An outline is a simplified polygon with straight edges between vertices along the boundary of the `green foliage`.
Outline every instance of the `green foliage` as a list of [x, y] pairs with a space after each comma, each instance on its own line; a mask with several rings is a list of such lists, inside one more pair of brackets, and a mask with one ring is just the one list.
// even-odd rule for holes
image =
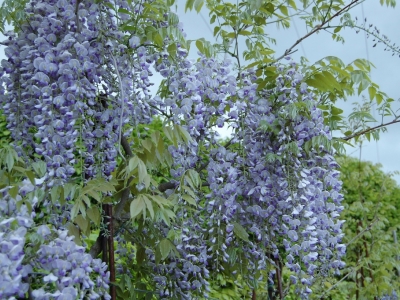
[[6, 25], [11, 25], [17, 30], [19, 30], [21, 23], [26, 20], [24, 9], [26, 5], [29, 1], [27, 0], [4, 0], [1, 5], [0, 12], [0, 31], [4, 34]]
[[9, 144], [11, 141], [10, 135], [11, 133], [7, 128], [7, 123], [6, 118], [2, 113], [2, 111], [0, 111], [0, 146]]
[[[211, 290], [209, 295], [209, 299], [214, 300], [220, 299], [227, 300], [232, 300], [251, 299], [253, 295], [253, 291], [239, 275], [234, 281], [228, 273], [227, 275], [221, 274], [217, 274], [216, 278], [212, 281], [211, 286]], [[268, 284], [264, 286], [264, 282], [258, 282], [257, 284], [258, 286], [255, 293], [256, 299], [265, 300], [269, 300], [268, 293]]]
[[400, 261], [398, 257], [399, 244], [395, 243], [394, 238], [395, 234], [399, 235], [400, 229], [397, 212], [400, 208], [400, 188], [392, 178], [381, 170], [381, 166], [348, 157], [341, 157], [337, 159], [341, 166], [341, 178], [343, 182], [344, 204], [345, 208], [341, 217], [346, 220], [343, 226], [347, 248], [347, 254], [345, 260], [347, 265], [342, 275], [335, 280], [331, 279], [321, 284], [316, 284], [315, 287], [321, 287], [316, 294], [316, 298], [322, 296], [337, 300], [342, 299], [352, 299], [358, 295], [359, 299], [373, 299], [373, 297], [389, 294], [394, 290], [399, 294], [400, 286], [398, 279], [398, 272], [400, 268]]

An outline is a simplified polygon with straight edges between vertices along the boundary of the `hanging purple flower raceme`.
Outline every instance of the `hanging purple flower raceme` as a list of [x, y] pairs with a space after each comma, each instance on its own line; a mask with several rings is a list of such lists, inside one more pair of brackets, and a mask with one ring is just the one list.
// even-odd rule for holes
[[[208, 241], [210, 259], [213, 270], [219, 272], [224, 271], [223, 265], [227, 264], [233, 266], [237, 261], [230, 256], [236, 257], [236, 250], [244, 247], [242, 242], [243, 236], [239, 237], [234, 232], [242, 229], [239, 223], [239, 216], [244, 213], [244, 209], [242, 205], [242, 199], [243, 189], [240, 183], [246, 175], [245, 174], [242, 167], [244, 163], [241, 151], [231, 151], [229, 146], [242, 143], [239, 136], [235, 133], [226, 146], [217, 145], [216, 147], [210, 150], [210, 158], [207, 167], [207, 182], [210, 188], [210, 193], [206, 195], [206, 199], [204, 211], [207, 216]], [[248, 106], [246, 102], [256, 96], [256, 85], [250, 81], [240, 81], [240, 87], [230, 86], [226, 91], [231, 98], [227, 102], [231, 110], [224, 114], [222, 118], [227, 118], [223, 122], [229, 121], [232, 128], [238, 128], [243, 125], [243, 120], [245, 117]], [[236, 79], [230, 76], [228, 80]], [[240, 254], [237, 259], [241, 260]]]
[[[9, 186], [0, 190], [0, 298], [5, 299], [12, 299], [15, 297], [23, 297], [29, 288], [28, 279], [28, 275], [32, 272], [32, 268], [24, 262], [25, 255], [24, 248], [28, 229], [32, 227], [33, 221], [31, 216], [27, 208], [24, 204], [18, 211], [16, 205], [16, 201], [9, 196]], [[18, 199], [22, 198], [18, 195]]]
[[[218, 134], [215, 130], [220, 124], [237, 119], [237, 108], [230, 97], [236, 94], [236, 78], [229, 74], [229, 62], [220, 63], [215, 60], [203, 57], [194, 65], [184, 58], [188, 52], [178, 47], [179, 62], [173, 66], [167, 59], [166, 53], [156, 64], [156, 70], [168, 79], [170, 92], [164, 104], [159, 106], [164, 115], [169, 115], [169, 122], [179, 125], [190, 135], [191, 142], [168, 146], [174, 162], [171, 174], [178, 182], [187, 170], [194, 169], [200, 166], [199, 159], [202, 144], [208, 147], [217, 143]], [[157, 264], [155, 260], [155, 254], [148, 248], [147, 253], [151, 266], [158, 275], [154, 278], [161, 298], [173, 298], [190, 299], [199, 295], [206, 295], [209, 288], [210, 249], [206, 237], [208, 233], [202, 226], [206, 222], [203, 209], [199, 207], [199, 211], [194, 213], [183, 206], [177, 213], [177, 220], [184, 220], [182, 224], [176, 224], [177, 229], [182, 231], [181, 241], [175, 246], [180, 256], [174, 255], [168, 258], [168, 262]], [[178, 199], [183, 205], [186, 200]], [[232, 114], [224, 115], [231, 110]]]
[[[213, 59], [202, 57], [194, 66], [190, 61], [183, 58], [178, 65], [177, 69], [172, 76], [168, 77], [170, 94], [165, 101], [165, 113], [170, 115], [169, 120], [174, 124], [180, 125], [188, 132], [192, 139], [188, 144], [182, 144], [177, 146], [170, 146], [169, 149], [174, 159], [174, 169], [171, 174], [177, 178], [181, 176], [185, 170], [194, 168], [198, 162], [199, 142], [207, 147], [211, 144], [215, 144], [218, 137], [219, 136], [215, 129], [230, 121], [235, 121], [237, 118], [237, 108], [231, 98], [236, 92], [236, 81], [234, 76], [230, 75], [229, 65], [229, 61], [225, 61], [220, 63]], [[228, 116], [224, 113], [229, 112]], [[184, 51], [181, 56], [185, 55]]]
[[45, 273], [42, 278], [36, 277], [34, 280], [37, 285], [42, 287], [32, 291], [33, 299], [43, 299], [63, 297], [69, 297], [72, 299], [98, 299], [103, 296], [106, 299], [112, 299], [108, 293], [109, 285], [109, 271], [107, 271], [107, 265], [99, 259], [94, 259], [87, 253], [85, 253], [85, 247], [77, 246], [72, 237], [69, 238], [67, 230], [60, 230], [56, 231], [52, 230], [46, 225], [42, 225], [37, 228], [37, 232], [44, 241], [37, 252], [37, 256], [33, 258], [30, 264], [33, 269], [38, 269]]
[[190, 218], [186, 218], [180, 230], [176, 228], [180, 234], [177, 238], [180, 240], [176, 247], [177, 252], [169, 256], [168, 260], [163, 263], [156, 263], [155, 258], [155, 254], [151, 249], [147, 249], [146, 253], [149, 259], [149, 265], [156, 275], [154, 280], [160, 299], [193, 299], [200, 296], [207, 297], [209, 290], [209, 278], [207, 246], [204, 240], [204, 236], [205, 232], [201, 225], [205, 220], [199, 219], [199, 213], [195, 213]]
[[396, 291], [394, 291], [389, 295], [385, 295], [380, 298], [380, 300], [398, 300], [398, 297]]
[[[175, 124], [179, 124], [188, 132], [193, 140], [187, 144], [181, 144], [177, 146], [170, 146], [169, 149], [174, 159], [174, 168], [171, 173], [177, 180], [189, 169], [194, 169], [199, 166], [199, 158], [200, 144], [209, 147], [217, 143], [218, 134], [215, 129], [228, 122], [235, 123], [238, 117], [238, 108], [232, 98], [236, 93], [236, 79], [230, 73], [228, 60], [220, 63], [214, 59], [202, 58], [194, 65], [185, 59], [181, 60], [178, 68], [172, 76], [168, 77], [170, 94], [165, 102], [166, 112], [171, 115], [170, 120]], [[176, 294], [180, 297], [191, 295], [190, 291], [198, 293], [208, 289], [208, 268], [215, 263], [210, 263], [210, 249], [211, 241], [206, 240], [207, 231], [202, 230], [202, 225], [205, 221], [204, 216], [205, 210], [201, 209], [185, 222], [182, 241], [177, 247], [180, 254], [179, 265], [184, 266], [176, 269], [174, 279], [176, 289], [167, 292]], [[183, 211], [178, 214], [187, 216], [187, 212]], [[189, 281], [188, 278], [196, 278], [198, 279]], [[176, 261], [170, 267], [176, 267]], [[218, 153], [211, 153], [212, 157]], [[186, 54], [183, 50], [182, 57]], [[211, 163], [208, 168], [210, 173]]]
[[248, 175], [239, 180], [243, 190], [243, 204], [246, 213], [241, 214], [241, 225], [253, 234], [256, 243], [246, 246], [249, 261], [257, 262], [253, 268], [264, 268], [268, 260], [279, 259], [278, 247], [284, 246], [287, 253], [285, 261], [287, 267], [295, 274], [291, 278], [294, 283], [299, 283], [298, 292], [306, 299], [311, 291], [310, 287], [316, 274], [327, 275], [330, 270], [337, 271], [345, 265], [341, 260], [346, 248], [341, 242], [343, 235], [341, 229], [342, 221], [337, 219], [343, 208], [340, 204], [343, 197], [340, 193], [341, 183], [338, 178], [338, 167], [326, 146], [312, 144], [313, 139], [330, 140], [329, 129], [325, 127], [321, 111], [317, 109], [313, 95], [305, 91], [301, 76], [293, 63], [288, 69], [278, 65], [281, 73], [276, 80], [276, 87], [249, 101], [249, 111], [245, 120], [245, 126], [241, 127], [239, 134], [243, 139], [246, 156], [243, 166]]
[[[77, 246], [72, 237], [68, 237], [68, 232], [64, 229], [57, 230], [47, 225], [35, 225], [35, 221], [42, 216], [36, 214], [34, 210], [38, 207], [39, 200], [37, 196], [38, 190], [42, 188], [43, 179], [35, 179], [35, 185], [25, 178], [18, 187], [18, 193], [14, 199], [10, 194], [10, 187], [3, 188], [0, 192], [0, 291], [0, 297], [10, 299], [14, 297], [24, 298], [30, 287], [32, 299], [57, 299], [64, 297], [75, 299], [97, 299], [103, 296], [107, 299], [111, 299], [108, 294], [109, 284], [109, 273], [106, 265], [98, 259], [94, 259], [86, 252], [84, 247]], [[37, 238], [39, 250], [36, 252], [26, 252], [26, 238], [29, 234], [30, 243], [33, 236]], [[26, 202], [21, 207], [17, 208], [17, 202]], [[31, 287], [41, 287], [36, 289]]]
[[224, 271], [223, 265], [230, 261], [230, 255], [227, 250], [239, 247], [234, 231], [239, 214], [243, 211], [239, 198], [242, 194], [242, 190], [241, 186], [237, 184], [243, 174], [238, 167], [241, 163], [241, 157], [237, 154], [221, 146], [210, 151], [211, 157], [207, 169], [208, 176], [207, 179], [210, 189], [210, 193], [206, 195], [206, 200], [204, 212], [207, 216], [207, 227], [209, 235], [207, 243], [209, 246], [209, 254], [212, 259], [212, 268], [218, 272]]
[[[19, 155], [27, 156], [32, 151], [44, 158], [48, 166], [49, 186], [64, 182], [77, 171], [84, 174], [85, 179], [93, 178], [98, 172], [108, 177], [115, 168], [119, 147], [118, 145], [123, 126], [128, 123], [134, 125], [150, 122], [155, 112], [148, 103], [159, 104], [150, 99], [149, 90], [151, 73], [150, 67], [158, 55], [149, 54], [149, 49], [140, 44], [140, 38], [136, 36], [130, 38], [128, 45], [124, 45], [124, 34], [118, 30], [115, 13], [107, 5], [90, 0], [85, 0], [78, 3], [74, 0], [36, 0], [29, 3], [26, 10], [29, 17], [29, 24], [22, 25], [22, 30], [17, 34], [9, 32], [6, 51], [7, 60], [2, 60], [2, 82], [5, 87], [0, 97], [12, 136], [16, 142]], [[124, 8], [128, 5], [126, 1], [120, 1], [119, 5]]]
[[[291, 279], [293, 283], [299, 283], [297, 292], [307, 299], [316, 273], [327, 275], [330, 270], [339, 270], [344, 264], [340, 259], [344, 254], [345, 246], [340, 243], [342, 235], [340, 227], [343, 222], [336, 219], [343, 208], [340, 204], [342, 197], [340, 191], [341, 183], [338, 179], [337, 166], [327, 146], [312, 144], [313, 138], [323, 137], [329, 141], [329, 129], [324, 126], [321, 112], [317, 108], [312, 94], [308, 93], [301, 76], [293, 63], [290, 68], [278, 67], [282, 74], [276, 79], [276, 88], [262, 92], [257, 92], [256, 78], [253, 71], [240, 74], [241, 85], [238, 91], [234, 86], [231, 95], [237, 95], [236, 103], [229, 103], [231, 107], [240, 108], [232, 125], [238, 129], [231, 143], [239, 143], [243, 148], [243, 157], [223, 147], [210, 150], [207, 181], [211, 191], [207, 198], [203, 212], [207, 215], [208, 238], [205, 242], [208, 246], [209, 264], [219, 271], [223, 270], [223, 263], [235, 263], [230, 256], [233, 248], [242, 247], [248, 271], [245, 276], [249, 282], [260, 279], [253, 276], [259, 270], [265, 269], [269, 263], [277, 267], [280, 255], [278, 248], [284, 247], [287, 252], [286, 265], [293, 273]], [[182, 70], [180, 75], [185, 77], [185, 92], [179, 91], [180, 82], [171, 80], [170, 90], [178, 96], [178, 102], [170, 98], [167, 103], [173, 113], [175, 123], [181, 124], [184, 115], [185, 125], [193, 120], [195, 114], [190, 108], [193, 104], [186, 95], [187, 91], [200, 90], [203, 83]], [[178, 178], [187, 170], [195, 165], [185, 165], [182, 160], [187, 156], [184, 146], [170, 148], [175, 161], [180, 164], [176, 174]], [[205, 119], [216, 114], [216, 104], [204, 103], [200, 112], [205, 115]], [[250, 240], [243, 244], [244, 236], [239, 233], [242, 227], [250, 234]], [[208, 130], [203, 139], [208, 140], [213, 136], [213, 130], [206, 126]], [[199, 132], [189, 126], [188, 130], [194, 138]], [[196, 218], [192, 218], [192, 224], [198, 224]], [[215, 139], [209, 144], [216, 144]], [[222, 96], [218, 101], [225, 100]]]

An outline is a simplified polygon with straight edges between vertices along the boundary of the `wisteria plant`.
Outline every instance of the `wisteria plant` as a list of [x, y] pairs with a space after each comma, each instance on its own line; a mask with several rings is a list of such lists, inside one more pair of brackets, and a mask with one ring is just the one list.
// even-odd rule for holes
[[[188, 59], [190, 47], [177, 15], [169, 8], [175, 1], [149, 0], [32, 0], [26, 3], [23, 15], [14, 31], [6, 32], [6, 59], [1, 61], [0, 99], [12, 143], [0, 150], [1, 171], [0, 176], [0, 298], [15, 299], [200, 299], [209, 297], [212, 281], [222, 274], [249, 287], [247, 297], [256, 298], [261, 285], [270, 286], [269, 297], [283, 299], [292, 286], [299, 298], [309, 299], [316, 279], [339, 274], [344, 265], [342, 258], [346, 251], [341, 228], [342, 197], [338, 166], [333, 157], [332, 134], [327, 121], [335, 112], [331, 107], [328, 113], [315, 80], [309, 73], [314, 70], [293, 61], [287, 53], [281, 58], [259, 60], [261, 53], [245, 59], [257, 61], [245, 68], [241, 67], [237, 47], [232, 53], [228, 42], [215, 49], [202, 39], [195, 42], [200, 52], [197, 60]], [[336, 99], [356, 86], [356, 81], [337, 89], [338, 79], [347, 69], [335, 78], [327, 71], [322, 71], [323, 78], [332, 78], [327, 95]], [[156, 96], [151, 93], [154, 72], [163, 78]], [[218, 130], [225, 126], [232, 128], [233, 133], [228, 141], [221, 139]], [[219, 59], [215, 52], [222, 49], [236, 60]], [[249, 8], [249, 19], [260, 17], [253, 6], [243, 1]], [[362, 75], [367, 73], [368, 63], [363, 61]], [[243, 36], [247, 27], [236, 28]], [[196, 1], [198, 11], [202, 1]], [[188, 1], [188, 9], [195, 3]]]

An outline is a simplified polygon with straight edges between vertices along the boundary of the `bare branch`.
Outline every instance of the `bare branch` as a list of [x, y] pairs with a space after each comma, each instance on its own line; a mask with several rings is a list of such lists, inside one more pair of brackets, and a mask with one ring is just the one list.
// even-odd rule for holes
[[361, 231], [346, 244], [346, 248], [347, 247], [355, 241], [365, 233], [366, 233], [366, 232], [371, 230], [373, 226], [379, 219], [376, 217], [368, 226]]
[[[286, 50], [284, 54], [277, 58], [275, 61], [276, 62], [280, 60], [286, 56], [289, 55], [294, 52], [294, 48], [304, 40], [315, 33], [320, 30], [328, 23], [332, 20], [340, 15], [344, 12], [347, 11], [353, 7], [357, 2], [362, 1], [360, 0], [353, 0], [347, 5], [338, 11], [328, 19], [324, 21], [323, 22], [308, 33], [296, 41], [291, 47]], [[264, 66], [259, 68], [259, 69], [263, 69], [270, 65], [271, 64], [268, 64]]]
[[357, 271], [356, 267], [354, 267], [353, 270], [352, 270], [338, 281], [322, 294], [319, 299], [324, 299], [324, 296], [329, 293], [329, 292], [335, 288], [350, 275], [354, 272]]
[[371, 127], [367, 129], [357, 132], [349, 136], [339, 138], [345, 141], [351, 140], [351, 139], [370, 132], [380, 128], [382, 128], [392, 124], [399, 123], [400, 121], [398, 117], [395, 118], [395, 119], [389, 122], [378, 125], [374, 127]]
[[159, 184], [158, 188], [160, 192], [164, 192], [169, 189], [173, 189], [176, 188], [177, 185], [173, 182], [165, 182], [167, 183], [163, 183]]
[[92, 246], [89, 251], [89, 253], [93, 258], [97, 258], [97, 256], [101, 253], [102, 249], [101, 244], [102, 240], [102, 237], [103, 236], [99, 235], [96, 240], [96, 241]]

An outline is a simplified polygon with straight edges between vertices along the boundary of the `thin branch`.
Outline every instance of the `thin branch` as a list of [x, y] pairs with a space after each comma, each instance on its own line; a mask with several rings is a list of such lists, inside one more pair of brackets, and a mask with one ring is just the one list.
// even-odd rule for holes
[[400, 121], [399, 117], [396, 117], [395, 119], [389, 122], [378, 125], [374, 127], [371, 127], [361, 131], [355, 133], [349, 136], [340, 138], [341, 139], [345, 141], [351, 140], [352, 138], [360, 136], [380, 128], [385, 127], [392, 124], [399, 123]]
[[79, 14], [78, 15], [79, 10], [79, 6], [82, 0], [78, 0], [77, 2], [76, 0], [75, 10], [76, 24], [77, 32], [80, 33], [80, 29]]
[[257, 290], [253, 289], [252, 294], [252, 300], [257, 300], [257, 296], [256, 291]]
[[301, 12], [302, 13], [305, 13], [302, 15], [310, 15], [310, 13], [305, 10], [311, 5], [310, 3], [306, 8], [306, 9], [302, 9], [298, 10], [298, 12], [283, 18], [268, 22], [265, 23], [265, 25], [268, 25], [280, 22], [287, 20], [289, 20], [294, 17], [297, 16], [302, 16]]
[[278, 287], [279, 299], [283, 300], [284, 298], [283, 294], [282, 281], [282, 275], [281, 270], [282, 272], [282, 266], [278, 258], [275, 259], [276, 269], [276, 273], [277, 283]]
[[395, 44], [389, 44], [388, 39], [385, 39], [386, 36], [380, 37], [377, 33], [379, 33], [379, 32], [376, 28], [377, 34], [376, 32], [370, 31], [368, 28], [357, 25], [349, 26], [348, 24], [347, 27], [356, 28], [360, 30], [362, 30], [368, 34], [366, 35], [372, 35], [375, 39], [379, 40], [374, 44], [373, 48], [374, 47], [376, 46], [378, 42], [381, 42], [387, 47], [394, 52], [399, 53], [400, 51], [399, 47], [395, 47]]
[[[352, 6], [362, 0], [353, 0], [353, 1], [338, 11], [328, 19], [323, 22], [301, 38], [296, 41], [291, 47], [286, 50], [284, 54], [277, 58], [275, 61], [276, 62], [280, 60], [286, 56], [291, 54], [292, 52], [293, 54], [293, 49], [304, 40], [318, 31], [322, 29], [324, 25], [328, 23], [332, 20], [340, 15], [344, 12], [352, 8]], [[270, 65], [271, 64], [268, 64], [264, 66], [259, 69], [263, 69]]]
[[[103, 227], [101, 227], [99, 235], [100, 239], [101, 246], [100, 250], [102, 254], [102, 261], [108, 264], [108, 251], [107, 234], [105, 230], [105, 227]], [[102, 204], [102, 219], [103, 226], [107, 223], [108, 216], [107, 213], [108, 213], [107, 208], [106, 209], [107, 204]]]
[[150, 107], [156, 110], [161, 114], [168, 119], [171, 118], [171, 115], [169, 115], [161, 109], [154, 105], [150, 104], [149, 105]]
[[97, 258], [97, 257], [102, 251], [102, 235], [99, 235], [96, 240], [94, 244], [92, 246], [89, 251], [89, 253], [93, 258]]
[[[114, 56], [110, 49], [110, 53], [114, 66], [118, 79], [120, 87], [120, 96], [121, 104], [120, 106], [121, 108], [119, 124], [119, 140], [122, 141], [121, 136], [122, 138], [122, 127], [123, 123], [124, 107], [124, 101], [125, 103], [124, 96], [124, 90], [122, 82], [122, 80], [115, 57]], [[120, 145], [118, 148], [118, 151], [122, 158], [125, 160], [125, 158], [122, 154], [120, 150]]]
[[[347, 28], [358, 29], [356, 32], [357, 33], [361, 30], [365, 32], [368, 38], [368, 34], [369, 35], [373, 36], [375, 44], [371, 47], [376, 47], [379, 43], [383, 43], [383, 45], [388, 48], [384, 49], [390, 50], [394, 53], [400, 54], [400, 49], [399, 47], [395, 47], [395, 44], [390, 44], [388, 39], [384, 39], [386, 38], [380, 36], [376, 33], [375, 32], [368, 29], [368, 28], [357, 25], [353, 25], [345, 24], [343, 25], [329, 25], [319, 28], [322, 30], [333, 29], [341, 27], [342, 28], [349, 27]], [[378, 33], [377, 29], [375, 29]], [[332, 34], [332, 33], [328, 31], [328, 32]]]
[[173, 182], [165, 182], [167, 183], [163, 183], [159, 184], [158, 189], [160, 192], [164, 192], [169, 189], [175, 189], [177, 186], [177, 184]]
[[372, 222], [365, 228], [361, 231], [346, 244], [346, 248], [347, 247], [355, 241], [360, 237], [366, 232], [372, 229], [372, 227], [378, 220], [378, 218], [374, 218], [376, 219], [372, 221], [374, 222]]
[[133, 153], [130, 147], [128, 140], [123, 136], [121, 136], [120, 143], [125, 152], [128, 157], [133, 157]]
[[111, 300], [115, 300], [117, 299], [116, 294], [116, 284], [115, 286], [116, 280], [115, 267], [114, 246], [114, 242], [113, 238], [114, 236], [113, 215], [112, 208], [112, 204], [109, 204], [106, 206], [107, 210], [107, 214], [109, 217], [109, 222], [108, 226], [109, 232], [108, 240], [109, 260], [110, 282], [111, 282], [110, 289]]
[[355, 268], [343, 277], [337, 282], [333, 285], [321, 295], [319, 299], [323, 299], [323, 297], [327, 294], [343, 281], [350, 275], [355, 271], [356, 271]]
[[327, 17], [331, 10], [333, 2], [333, 0], [331, 0], [330, 3], [329, 7], [326, 14], [323, 18], [322, 24], [323, 23], [324, 23]]

